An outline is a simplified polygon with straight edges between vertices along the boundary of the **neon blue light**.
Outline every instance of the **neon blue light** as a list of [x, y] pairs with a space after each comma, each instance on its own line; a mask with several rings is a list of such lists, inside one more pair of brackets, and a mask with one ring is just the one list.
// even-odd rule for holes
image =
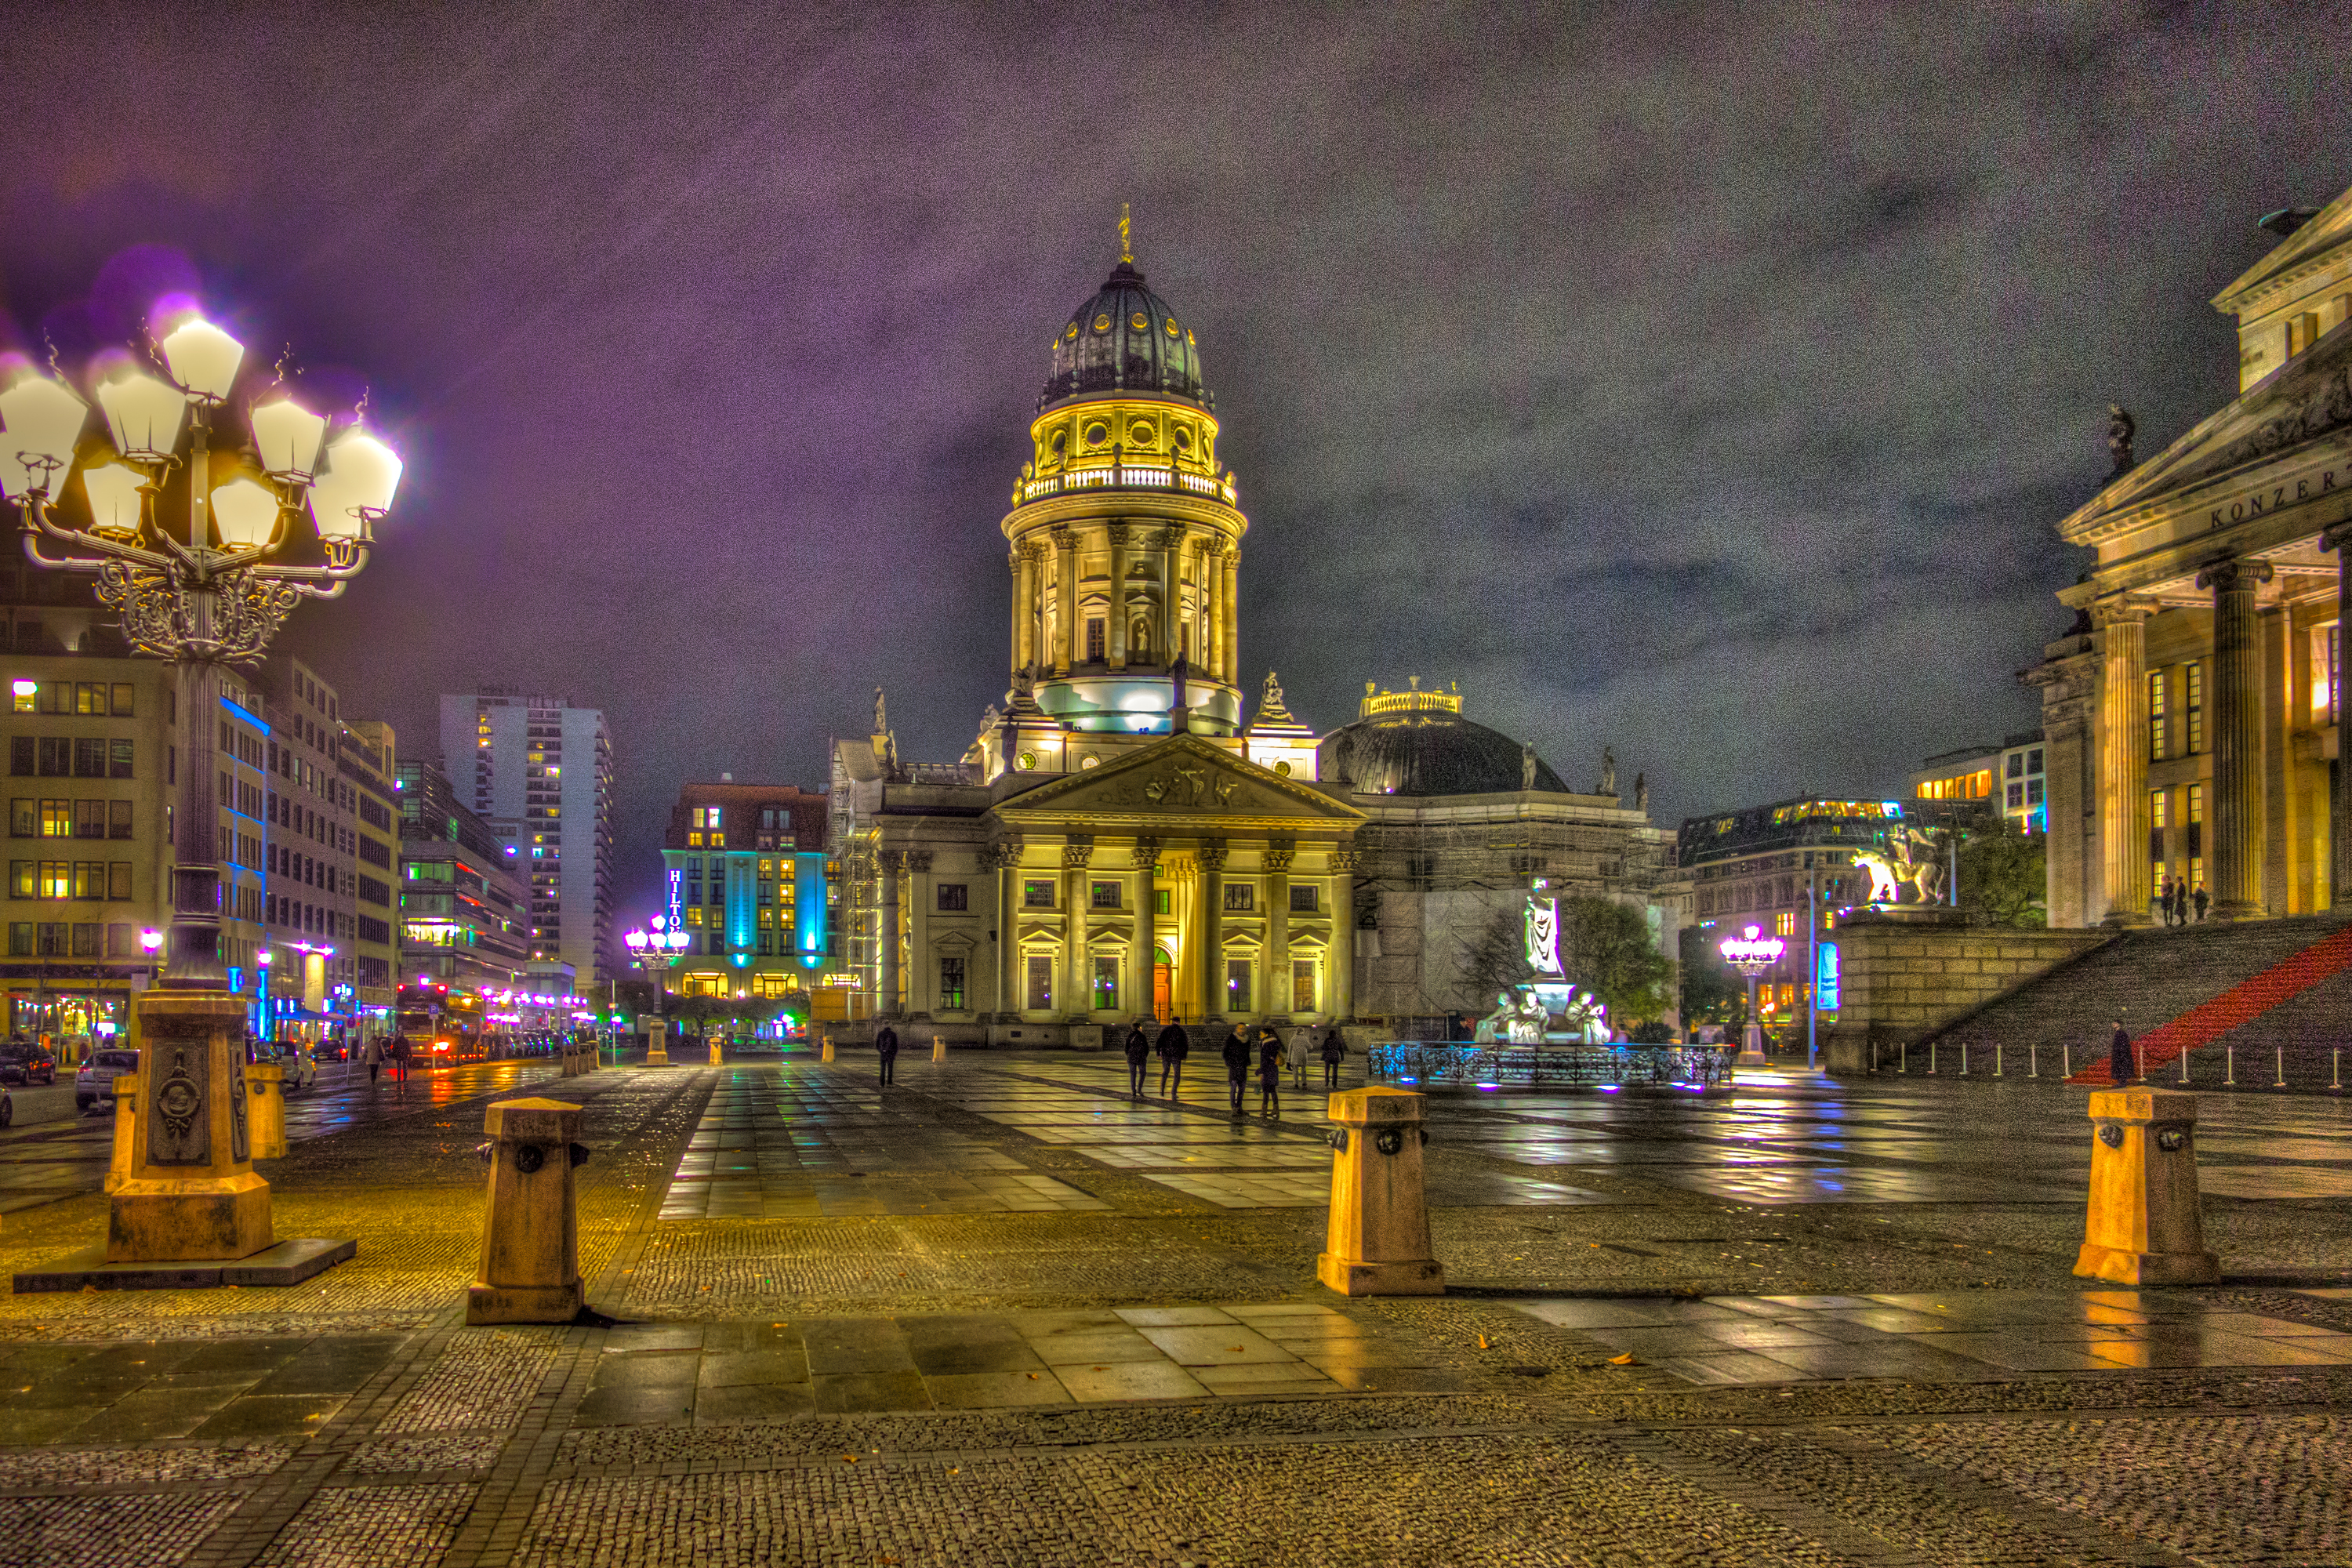
[[221, 706], [245, 721], [254, 726], [266, 735], [270, 732], [270, 726], [227, 698], [224, 696], [218, 699]]

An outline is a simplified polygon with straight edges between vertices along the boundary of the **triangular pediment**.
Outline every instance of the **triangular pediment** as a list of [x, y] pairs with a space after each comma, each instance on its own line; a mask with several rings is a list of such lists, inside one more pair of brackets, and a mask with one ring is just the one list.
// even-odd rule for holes
[[1347, 834], [1366, 820], [1364, 813], [1195, 736], [1181, 734], [1143, 747], [1100, 766], [1047, 783], [1001, 802], [990, 815], [1010, 827], [1036, 831], [1110, 829], [1156, 836], [1213, 835], [1234, 832]]
[[2247, 485], [2274, 463], [2298, 461], [2305, 448], [2325, 440], [2329, 449], [2338, 449], [2352, 432], [2352, 325], [2338, 325], [2306, 351], [2168, 446], [2163, 451], [2111, 481], [2060, 526], [2061, 535], [2071, 542], [2091, 544], [2120, 527], [2127, 530], [2178, 507], [2202, 507], [2217, 489], [2223, 493]]

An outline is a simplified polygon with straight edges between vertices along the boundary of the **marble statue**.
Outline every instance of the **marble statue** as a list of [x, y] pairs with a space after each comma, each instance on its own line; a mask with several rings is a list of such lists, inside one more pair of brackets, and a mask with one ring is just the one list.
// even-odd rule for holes
[[1634, 787], [1635, 795], [1635, 809], [1646, 813], [1648, 806], [1648, 790], [1645, 773], [1637, 773]]
[[1534, 790], [1537, 770], [1537, 759], [1535, 750], [1530, 742], [1523, 742], [1522, 749], [1520, 790], [1527, 792]]
[[1612, 796], [1618, 795], [1616, 764], [1612, 748], [1604, 747], [1599, 794]]
[[875, 691], [873, 716], [872, 735], [882, 736], [888, 732], [886, 700], [883, 689], [877, 686]]

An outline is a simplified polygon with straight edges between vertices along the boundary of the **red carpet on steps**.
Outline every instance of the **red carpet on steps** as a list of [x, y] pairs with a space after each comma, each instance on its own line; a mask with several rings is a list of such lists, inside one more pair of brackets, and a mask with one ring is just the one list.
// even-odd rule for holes
[[[2135, 1040], [2141, 1076], [2149, 1078], [2187, 1052], [2207, 1045], [2333, 975], [2352, 966], [2352, 927], [2328, 936]], [[2112, 1082], [2105, 1055], [2067, 1082], [2105, 1088]]]

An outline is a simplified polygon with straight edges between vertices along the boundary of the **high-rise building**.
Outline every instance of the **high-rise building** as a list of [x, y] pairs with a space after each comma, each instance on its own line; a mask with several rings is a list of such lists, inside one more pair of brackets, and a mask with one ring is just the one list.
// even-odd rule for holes
[[603, 983], [612, 972], [612, 750], [602, 710], [574, 707], [567, 698], [486, 689], [474, 693], [443, 695], [441, 711], [443, 765], [457, 797], [516, 849], [515, 865], [528, 884], [530, 957], [570, 963], [582, 984]]
[[693, 939], [666, 983], [683, 994], [779, 996], [794, 990], [815, 991], [833, 949], [831, 879], [827, 875], [828, 796], [789, 786], [740, 784], [725, 775], [718, 784], [692, 783], [683, 785], [664, 840], [664, 914]]
[[434, 991], [434, 1004], [478, 1019], [487, 1014], [489, 996], [520, 985], [530, 963], [526, 885], [516, 870], [514, 848], [463, 803], [441, 770], [418, 759], [397, 763], [396, 790], [401, 805], [402, 935], [399, 984], [413, 995], [419, 985]]

